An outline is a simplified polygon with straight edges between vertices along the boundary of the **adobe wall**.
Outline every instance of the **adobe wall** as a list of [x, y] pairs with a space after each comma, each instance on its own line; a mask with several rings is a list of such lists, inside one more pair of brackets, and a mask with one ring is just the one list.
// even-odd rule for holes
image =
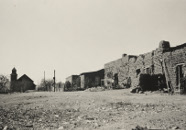
[[[81, 82], [81, 88], [91, 87], [92, 85], [89, 84], [97, 85], [93, 83], [100, 82], [104, 77], [104, 85], [107, 86], [113, 85], [115, 83], [114, 80], [116, 81], [116, 77], [117, 75], [118, 84], [119, 86], [124, 87], [130, 85], [130, 87], [135, 87], [139, 85], [139, 80], [140, 74], [148, 74], [153, 75], [162, 74], [162, 77], [165, 73], [165, 70], [167, 69], [168, 73], [168, 77], [170, 77], [169, 81], [171, 81], [173, 87], [175, 88], [179, 87], [178, 82], [178, 69], [181, 65], [182, 74], [186, 72], [186, 43], [175, 47], [170, 47], [170, 45], [168, 41], [161, 41], [158, 48], [150, 52], [142, 54], [138, 56], [123, 54], [121, 58], [111, 62], [105, 64], [104, 66], [104, 70], [99, 71], [95, 72], [82, 73], [80, 76]], [[72, 82], [73, 78], [69, 77], [66, 79]], [[164, 67], [164, 62], [166, 66], [166, 67], [165, 69]]]
[[[131, 78], [131, 87], [136, 87], [139, 83], [139, 75], [148, 73], [149, 74], [164, 74], [163, 61], [164, 60], [166, 65], [167, 65], [168, 74], [170, 75], [170, 80], [172, 81], [172, 85], [175, 87], [177, 86], [176, 83], [176, 75], [177, 77], [176, 67], [177, 65], [182, 64], [183, 72], [186, 71], [186, 65], [185, 67], [186, 61], [186, 44], [183, 44], [179, 46], [171, 48], [169, 42], [167, 41], [161, 41], [158, 48], [150, 52], [136, 56], [132, 56], [125, 54], [119, 59], [108, 63], [104, 65], [105, 73], [105, 81], [110, 80], [108, 79], [112, 79], [110, 81], [114, 80], [114, 74], [118, 73], [119, 85], [123, 86], [127, 81], [128, 78]], [[108, 83], [105, 82], [106, 87]]]
[[129, 55], [128, 68], [128, 73], [127, 77], [130, 77], [131, 81], [131, 86], [134, 86], [136, 84], [137, 80], [136, 68], [137, 64], [136, 64], [140, 58], [138, 57], [130, 57]]
[[67, 76], [66, 81], [69, 81], [71, 84], [72, 85], [76, 84], [76, 81], [79, 77], [79, 75], [72, 75], [68, 77]]
[[[124, 54], [121, 59], [107, 63], [104, 67], [105, 69], [105, 78], [106, 80], [113, 79], [111, 80], [115, 79], [113, 77], [115, 73], [118, 73], [119, 85], [123, 86], [127, 81], [128, 78], [131, 78], [131, 87], [136, 87], [139, 83], [139, 75], [148, 73], [149, 74], [165, 74], [165, 70], [167, 69], [169, 79], [167, 80], [171, 81], [172, 85], [175, 89], [179, 87], [178, 82], [180, 82], [178, 79], [178, 67], [176, 66], [181, 66], [182, 74], [180, 75], [182, 75], [186, 74], [186, 43], [175, 47], [170, 47], [170, 45], [168, 41], [161, 41], [158, 48], [150, 52], [136, 56], [132, 56]], [[165, 61], [166, 68], [164, 68], [164, 63]], [[104, 84], [107, 86], [107, 83]]]
[[104, 79], [104, 69], [101, 69], [101, 70], [93, 72], [89, 72], [83, 73], [80, 75], [81, 81], [81, 88], [84, 89], [94, 87], [101, 86], [101, 79]]
[[85, 76], [84, 75], [80, 75], [80, 85], [83, 90], [85, 87]]
[[132, 56], [124, 54], [121, 59], [119, 59], [115, 61], [113, 61], [104, 65], [105, 73], [105, 86], [106, 86], [110, 85], [107, 83], [112, 81], [113, 84], [114, 76], [116, 73], [118, 76], [118, 84], [121, 86], [125, 86], [127, 83], [130, 76], [130, 78], [134, 77], [134, 69], [131, 69], [136, 67], [134, 67], [134, 63], [136, 60], [136, 56]]
[[[114, 79], [114, 75], [118, 73], [120, 70], [120, 66], [122, 66], [122, 60], [120, 57], [120, 59], [110, 62], [104, 65], [104, 71], [105, 69], [104, 78], [105, 80], [110, 79]], [[110, 82], [113, 82], [111, 81], [107, 82], [106, 80], [104, 84], [106, 85], [104, 86], [109, 86]], [[120, 80], [119, 78], [118, 80]]]
[[182, 45], [176, 47], [170, 48], [170, 50], [164, 52], [163, 54], [163, 58], [165, 61], [165, 63], [167, 67], [168, 72], [170, 77], [170, 82], [171, 80], [172, 85], [176, 90], [178, 86], [179, 87], [176, 80], [177, 78], [177, 71], [176, 69], [178, 65], [181, 65], [183, 70], [183, 74], [186, 70], [186, 44], [182, 44]]

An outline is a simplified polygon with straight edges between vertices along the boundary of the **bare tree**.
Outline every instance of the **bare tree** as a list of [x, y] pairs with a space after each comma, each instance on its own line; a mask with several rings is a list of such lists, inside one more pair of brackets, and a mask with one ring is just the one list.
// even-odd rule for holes
[[53, 79], [48, 79], [46, 80], [42, 79], [40, 85], [38, 86], [38, 90], [41, 91], [52, 91], [53, 81]]
[[8, 92], [10, 89], [10, 83], [8, 78], [4, 75], [0, 75], [0, 92]]
[[63, 90], [64, 86], [64, 82], [63, 84], [60, 80], [60, 82], [56, 83], [56, 91], [60, 91]]

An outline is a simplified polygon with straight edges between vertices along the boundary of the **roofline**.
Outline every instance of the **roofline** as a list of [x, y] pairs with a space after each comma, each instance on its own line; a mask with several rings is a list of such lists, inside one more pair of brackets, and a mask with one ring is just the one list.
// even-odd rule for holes
[[20, 78], [16, 79], [19, 80], [24, 76], [28, 77], [32, 82], [34, 82], [30, 77], [25, 74], [23, 74]]
[[104, 71], [104, 69], [101, 69], [97, 71], [86, 72], [79, 74], [82, 75], [87, 74], [96, 73], [102, 71]]
[[184, 43], [183, 44], [173, 47], [171, 47], [167, 50], [162, 51], [164, 52], [168, 52], [178, 49], [185, 47], [186, 47], [186, 43]]

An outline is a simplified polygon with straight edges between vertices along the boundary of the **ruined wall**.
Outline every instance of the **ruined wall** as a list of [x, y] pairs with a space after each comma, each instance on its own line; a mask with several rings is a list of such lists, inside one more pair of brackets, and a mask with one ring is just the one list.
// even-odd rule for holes
[[147, 53], [144, 54], [144, 70], [145, 68], [144, 72], [149, 74], [153, 74], [154, 72], [154, 60], [153, 62], [154, 51]]
[[162, 50], [158, 48], [155, 50], [154, 51], [153, 60], [154, 70], [154, 74], [162, 74], [163, 73], [162, 66], [162, 59], [163, 61], [162, 56]]
[[140, 56], [135, 56], [124, 54], [123, 54], [122, 58], [108, 63], [104, 65], [105, 73], [105, 84], [106, 86], [109, 85], [106, 81], [113, 82], [115, 73], [116, 74], [118, 74], [118, 81], [120, 86], [124, 86], [128, 81], [128, 79], [131, 79], [131, 87], [135, 87], [139, 85], [139, 78], [140, 74], [151, 74], [149, 75], [156, 74], [163, 74], [162, 59], [163, 61], [163, 51], [168, 50], [169, 50], [170, 47], [169, 42], [165, 41], [161, 41], [158, 48], [157, 49], [147, 53], [139, 55]]
[[118, 73], [120, 70], [120, 66], [122, 66], [122, 59], [118, 59], [118, 60], [110, 62], [104, 65], [104, 71], [105, 69], [104, 75], [105, 83], [104, 81], [105, 86], [109, 86], [113, 83], [114, 77], [114, 75]]
[[[124, 54], [121, 59], [116, 60], [109, 63], [105, 64], [105, 79], [110, 79], [114, 80], [114, 74], [118, 73], [119, 85], [121, 86], [125, 86], [125, 84], [127, 84], [129, 77], [131, 80], [131, 87], [135, 87], [138, 86], [139, 82], [139, 78], [140, 74], [144, 74], [146, 73], [151, 74], [158, 73], [156, 74], [162, 73], [162, 71], [161, 62], [159, 62], [159, 58], [162, 57], [162, 51], [153, 50], [153, 51], [137, 56], [128, 55]], [[107, 86], [107, 83], [104, 84]]]
[[[134, 56], [129, 56], [125, 54], [124, 54], [121, 59], [119, 59], [115, 61], [113, 61], [109, 63], [105, 64], [104, 68], [105, 70], [105, 84], [106, 86], [111, 85], [110, 82], [113, 83], [114, 81], [114, 75], [117, 74], [118, 78], [118, 84], [123, 87], [127, 85], [129, 81], [129, 79], [130, 81], [132, 76], [133, 78], [134, 72], [135, 71], [130, 71], [128, 70], [132, 70], [132, 66], [133, 66], [136, 59], [136, 57]], [[132, 74], [129, 74], [130, 73]]]
[[129, 67], [128, 72], [128, 77], [130, 77], [131, 81], [131, 87], [137, 84], [138, 79], [137, 78], [136, 69], [136, 65], [138, 57], [134, 56], [136, 57], [133, 57], [129, 56], [129, 60], [128, 63]]
[[178, 79], [177, 80], [178, 76], [178, 72], [179, 73], [177, 69], [178, 69], [178, 66], [180, 66], [182, 70], [182, 76], [184, 76], [184, 72], [186, 71], [186, 44], [182, 44], [182, 45], [176, 47], [170, 48], [170, 50], [164, 52], [163, 54], [163, 58], [165, 61], [165, 65], [166, 63], [167, 68], [171, 83], [172, 83], [172, 85], [175, 89], [176, 90], [178, 89], [180, 84], [178, 83], [181, 81], [177, 81]]
[[[186, 72], [186, 44], [183, 44], [179, 46], [175, 47], [170, 47], [170, 45], [168, 41], [161, 41], [158, 48], [150, 52], [136, 56], [129, 55], [125, 54], [123, 54], [121, 58], [111, 62], [105, 64], [104, 67], [104, 75], [100, 77], [100, 74], [96, 75], [97, 71], [96, 73], [94, 72], [84, 73], [80, 75], [81, 83], [81, 88], [86, 88], [87, 86], [87, 82], [95, 83], [96, 87], [97, 82], [99, 83], [104, 77], [104, 85], [107, 86], [114, 85], [115, 81], [117, 75], [118, 85], [122, 87], [126, 86], [126, 84], [130, 84], [130, 87], [135, 87], [139, 85], [139, 82], [140, 74], [148, 74], [151, 76], [155, 76], [159, 75], [163, 77], [165, 76], [165, 71], [164, 64], [165, 62], [166, 66], [170, 80], [175, 88], [178, 87], [178, 75], [177, 71], [179, 70], [178, 66], [180, 67], [181, 65], [181, 69], [182, 73]], [[70, 78], [66, 79], [72, 82], [73, 79], [69, 77]], [[90, 88], [90, 83], [89, 85], [88, 85]]]
[[121, 86], [125, 86], [127, 84], [129, 71], [129, 65], [128, 61], [129, 59], [129, 55], [128, 57], [125, 53], [122, 57], [121, 61], [121, 65], [119, 69], [120, 69], [118, 77], [119, 81], [119, 85]]

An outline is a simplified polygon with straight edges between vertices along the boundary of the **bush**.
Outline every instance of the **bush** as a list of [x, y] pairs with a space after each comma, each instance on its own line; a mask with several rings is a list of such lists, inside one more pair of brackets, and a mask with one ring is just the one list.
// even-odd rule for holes
[[10, 87], [10, 83], [8, 78], [6, 78], [8, 77], [4, 75], [0, 75], [0, 93], [8, 93], [9, 92], [11, 88]]
[[39, 85], [37, 89], [39, 91], [52, 91], [53, 81], [52, 79], [48, 79], [46, 80], [42, 79], [40, 84]]
[[65, 82], [64, 91], [72, 91], [72, 86], [70, 82], [68, 81]]

